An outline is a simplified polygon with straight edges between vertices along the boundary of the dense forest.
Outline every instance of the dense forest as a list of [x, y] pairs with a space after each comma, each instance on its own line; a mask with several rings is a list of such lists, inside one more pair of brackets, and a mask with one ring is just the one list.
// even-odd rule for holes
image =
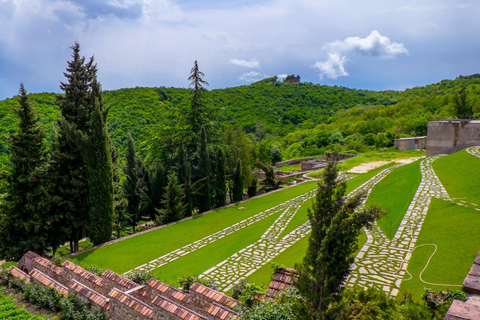
[[[278, 81], [275, 76], [246, 86], [205, 91], [205, 100], [216, 113], [217, 120], [221, 126], [241, 126], [253, 141], [263, 143], [266, 148], [279, 147], [284, 159], [302, 156], [319, 155], [336, 144], [343, 146], [344, 150], [363, 151], [370, 146], [389, 147], [393, 142], [393, 137], [425, 135], [428, 121], [456, 117], [456, 97], [462, 91], [466, 93], [466, 102], [472, 109], [472, 114], [467, 114], [465, 118], [480, 116], [480, 75], [476, 74], [421, 87], [417, 87], [403, 91], [384, 91], [378, 92], [306, 83], [286, 83]], [[149, 140], [165, 127], [169, 127], [178, 113], [188, 106], [192, 89], [172, 88], [137, 88], [103, 91], [104, 104], [110, 108], [107, 120], [108, 130], [113, 141], [122, 155], [127, 146], [127, 132], [131, 132], [138, 144], [139, 153], [146, 157], [150, 148]], [[4, 164], [6, 151], [5, 134], [14, 132], [18, 121], [12, 110], [18, 103], [18, 96], [0, 102], [0, 152]], [[48, 132], [51, 123], [56, 123], [60, 113], [53, 93], [37, 93], [29, 96]]]

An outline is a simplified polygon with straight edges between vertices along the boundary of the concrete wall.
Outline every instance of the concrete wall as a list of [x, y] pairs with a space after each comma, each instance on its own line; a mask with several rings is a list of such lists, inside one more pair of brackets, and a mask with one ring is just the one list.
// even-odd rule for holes
[[440, 154], [450, 154], [468, 147], [480, 145], [480, 121], [476, 120], [452, 120], [450, 121], [432, 121], [428, 123], [427, 132], [427, 146], [426, 155], [429, 156]]
[[405, 151], [406, 150], [412, 150], [425, 149], [426, 147], [426, 137], [413, 137], [411, 138], [405, 138], [395, 139], [394, 143], [397, 150]]

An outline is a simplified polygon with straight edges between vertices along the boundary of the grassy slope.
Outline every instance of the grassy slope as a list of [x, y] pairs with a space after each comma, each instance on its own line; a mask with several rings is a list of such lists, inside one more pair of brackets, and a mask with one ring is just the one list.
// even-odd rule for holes
[[[300, 263], [305, 255], [308, 244], [308, 235], [302, 239], [273, 259], [271, 264], [265, 265], [248, 277], [249, 280], [260, 285], [264, 284], [264, 285], [268, 286], [273, 271], [271, 267], [272, 263], [285, 265], [287, 267], [293, 268], [296, 263]], [[308, 220], [307, 209], [312, 207], [312, 199], [303, 205], [281, 235], [281, 238]], [[385, 166], [372, 170], [367, 173], [359, 175], [347, 181], [347, 194], [371, 178], [382, 170], [394, 164], [387, 164]], [[358, 249], [355, 255], [357, 254], [366, 241], [366, 236], [363, 231], [358, 238]]]
[[366, 205], [377, 204], [388, 211], [387, 215], [378, 221], [379, 226], [388, 238], [392, 239], [396, 232], [421, 181], [421, 175], [419, 161], [399, 167], [382, 180], [373, 188]]
[[438, 159], [433, 163], [433, 167], [438, 177], [449, 194], [453, 198], [461, 198], [466, 201], [480, 204], [480, 190], [479, 186], [480, 172], [480, 158], [469, 154], [464, 150], [462, 150], [446, 157], [442, 157]]
[[[435, 243], [439, 247], [422, 276], [426, 282], [461, 285], [473, 262], [480, 248], [480, 238], [478, 234], [480, 223], [480, 212], [472, 209], [434, 198], [431, 204], [416, 245]], [[434, 286], [422, 283], [418, 277], [429, 257], [434, 250], [434, 246], [426, 246], [415, 249], [407, 270], [412, 274], [412, 279], [402, 282], [400, 292], [407, 290], [413, 293], [415, 298], [419, 299], [425, 287], [437, 290], [444, 290], [450, 286]], [[449, 287], [460, 290], [461, 287]]]
[[[122, 273], [171, 251], [202, 238], [282, 202], [315, 188], [316, 182], [308, 182], [261, 197], [247, 201], [241, 204], [218, 210], [199, 217], [175, 224], [125, 240], [88, 252], [77, 255], [75, 259], [86, 264], [95, 264], [102, 268], [108, 268], [114, 271]], [[240, 206], [246, 209], [239, 210]]]

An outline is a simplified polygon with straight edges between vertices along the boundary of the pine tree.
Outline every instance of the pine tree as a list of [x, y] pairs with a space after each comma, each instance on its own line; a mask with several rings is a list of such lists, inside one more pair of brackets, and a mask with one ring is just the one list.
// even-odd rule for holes
[[326, 319], [329, 305], [338, 295], [341, 290], [341, 286], [349, 271], [350, 266], [353, 261], [353, 254], [357, 248], [357, 237], [363, 227], [371, 227], [372, 223], [384, 213], [377, 207], [359, 211], [355, 211], [364, 195], [360, 194], [347, 201], [345, 197], [346, 187], [345, 181], [338, 181], [338, 173], [335, 161], [330, 161], [324, 171], [323, 176], [319, 183], [312, 209], [308, 211], [308, 217], [312, 228], [307, 251], [302, 264], [295, 267], [300, 275], [296, 284], [300, 292], [306, 299], [313, 319]]
[[198, 206], [199, 212], [209, 211], [212, 207], [211, 202], [212, 191], [211, 193], [211, 169], [210, 156], [209, 152], [207, 148], [207, 141], [206, 130], [203, 126], [200, 133], [199, 156], [199, 160], [198, 171], [197, 175], [199, 178], [199, 189], [197, 193], [197, 200], [196, 202]]
[[191, 216], [193, 211], [193, 190], [191, 169], [191, 165], [188, 161], [186, 151], [183, 144], [180, 144], [177, 154], [177, 170], [180, 182], [183, 186], [184, 197], [184, 201], [186, 208], [185, 216]]
[[171, 173], [168, 177], [168, 182], [165, 193], [163, 202], [164, 206], [164, 209], [158, 210], [160, 215], [160, 220], [162, 224], [164, 224], [180, 220], [184, 217], [185, 213], [186, 206], [183, 202], [183, 196], [182, 187], [178, 183], [177, 177], [175, 173]]
[[154, 221], [156, 220], [158, 214], [158, 210], [163, 208], [162, 197], [165, 192], [166, 185], [167, 181], [167, 173], [162, 163], [158, 161], [155, 166], [151, 169], [147, 171], [149, 179], [148, 178], [147, 187], [148, 193], [147, 198], [148, 204], [146, 202], [145, 213], [150, 216], [151, 220]]
[[213, 116], [211, 113], [204, 100], [204, 93], [206, 90], [205, 85], [209, 85], [207, 81], [203, 80], [204, 73], [200, 71], [196, 59], [192, 68], [188, 80], [191, 81], [190, 86], [193, 86], [193, 93], [191, 97], [190, 111], [186, 115], [186, 121], [189, 126], [189, 129], [197, 135], [199, 135], [202, 127], [207, 129], [207, 133], [211, 125], [210, 121]]
[[[86, 228], [89, 218], [87, 169], [80, 149], [70, 140], [66, 136], [63, 126], [60, 126], [58, 138], [58, 148], [52, 152], [49, 173], [50, 178], [49, 193], [52, 199], [56, 199], [51, 210], [57, 215], [63, 215], [63, 224], [68, 230], [68, 240], [70, 240], [72, 252], [78, 251], [78, 243], [86, 234]], [[60, 109], [62, 116], [67, 122], [83, 132], [87, 133], [91, 131], [90, 127], [92, 115], [96, 107], [92, 102], [92, 84], [96, 74], [96, 66], [92, 58], [86, 63], [85, 58], [80, 56], [80, 45], [76, 42], [72, 48], [72, 60], [67, 62], [67, 70], [64, 74], [68, 82], [61, 82], [60, 87], [64, 94], [56, 96], [56, 102]]]
[[232, 198], [233, 202], [241, 201], [243, 198], [243, 191], [244, 185], [243, 181], [242, 168], [242, 163], [241, 159], [237, 159], [237, 164], [233, 180], [233, 192]]
[[471, 103], [468, 101], [467, 96], [466, 88], [462, 88], [458, 93], [454, 95], [454, 104], [455, 111], [457, 118], [462, 119], [471, 119], [473, 115], [473, 111]]
[[39, 123], [39, 119], [36, 115], [30, 102], [23, 84], [21, 84], [19, 106], [14, 111], [20, 121], [18, 131], [8, 138], [9, 145], [11, 169], [7, 179], [7, 193], [0, 205], [1, 214], [0, 229], [0, 255], [5, 258], [18, 260], [28, 250], [43, 254], [48, 245], [48, 234], [46, 226], [49, 222], [48, 211], [49, 204], [45, 184], [45, 166], [47, 162], [45, 145], [44, 144], [45, 134]]

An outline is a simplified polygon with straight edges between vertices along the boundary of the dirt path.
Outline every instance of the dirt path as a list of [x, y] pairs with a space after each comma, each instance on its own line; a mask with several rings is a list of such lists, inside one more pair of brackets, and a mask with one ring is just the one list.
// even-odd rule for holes
[[410, 158], [398, 159], [387, 161], [376, 161], [365, 163], [363, 163], [347, 171], [347, 172], [351, 173], [362, 174], [360, 173], [365, 173], [376, 168], [383, 166], [389, 163], [396, 162], [394, 163], [407, 164], [413, 162], [419, 159], [420, 158], [414, 157], [416, 158]]

